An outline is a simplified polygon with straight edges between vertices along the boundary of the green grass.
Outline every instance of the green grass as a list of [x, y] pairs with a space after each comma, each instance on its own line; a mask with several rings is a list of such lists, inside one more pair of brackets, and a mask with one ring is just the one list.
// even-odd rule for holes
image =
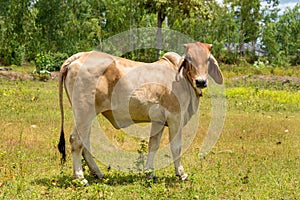
[[[261, 89], [256, 85], [244, 85], [228, 87], [226, 92], [227, 100], [227, 108], [226, 119], [222, 135], [212, 152], [205, 159], [199, 160], [198, 153], [203, 135], [207, 129], [210, 118], [210, 98], [204, 95], [200, 105], [201, 120], [197, 135], [192, 145], [183, 156], [183, 165], [190, 176], [188, 181], [179, 181], [174, 175], [172, 166], [157, 171], [158, 181], [147, 180], [143, 174], [120, 172], [115, 169], [108, 171], [106, 166], [99, 164], [102, 171], [106, 174], [106, 179], [98, 180], [88, 175], [86, 171], [90, 186], [84, 187], [76, 180], [72, 180], [72, 168], [69, 143], [67, 145], [68, 153], [67, 162], [64, 166], [60, 166], [60, 156], [57, 150], [57, 142], [59, 138], [60, 116], [58, 101], [57, 81], [40, 82], [36, 81], [12, 81], [0, 80], [0, 181], [0, 199], [297, 199], [300, 195], [300, 108], [300, 93], [296, 90], [279, 90], [273, 87]], [[111, 138], [116, 137], [120, 145], [128, 146], [127, 141], [136, 142], [135, 146], [139, 146], [138, 141], [127, 140], [125, 135], [112, 129], [110, 125], [100, 116], [104, 128], [110, 129]], [[65, 97], [65, 126], [67, 137], [73, 126], [73, 119], [69, 104]]]
[[229, 78], [238, 76], [242, 76], [247, 75], [247, 76], [260, 75], [282, 76], [289, 76], [300, 77], [300, 66], [279, 67], [274, 67], [269, 65], [265, 65], [254, 67], [256, 66], [246, 63], [242, 63], [238, 65], [225, 65], [221, 64], [222, 71], [225, 76], [225, 77]]

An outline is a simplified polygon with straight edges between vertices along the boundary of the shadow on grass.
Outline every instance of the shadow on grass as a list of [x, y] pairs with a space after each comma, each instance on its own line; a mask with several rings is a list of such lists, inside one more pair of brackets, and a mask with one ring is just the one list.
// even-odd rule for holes
[[65, 175], [62, 175], [51, 178], [45, 178], [37, 179], [31, 182], [31, 184], [34, 184], [44, 186], [49, 188], [51, 187], [55, 187], [66, 188], [71, 187], [75, 185], [76, 184], [72, 183], [73, 179], [72, 177]]
[[[85, 177], [88, 181], [90, 186], [98, 184], [105, 184], [111, 186], [129, 185], [133, 185], [138, 184], [146, 187], [150, 187], [154, 184], [160, 184], [164, 183], [170, 187], [176, 187], [177, 183], [182, 182], [177, 178], [179, 177], [171, 176], [160, 177], [153, 179], [147, 178], [145, 174], [126, 173], [118, 172], [108, 172], [103, 179], [99, 179], [93, 176], [89, 175], [85, 175]], [[37, 179], [31, 182], [33, 184], [40, 185], [48, 188], [53, 187], [63, 188], [78, 187], [82, 187], [80, 180], [71, 178], [73, 177], [62, 174], [51, 178], [47, 178]]]
[[104, 175], [106, 176], [102, 179], [95, 179], [97, 178], [87, 176], [87, 180], [88, 180], [90, 184], [99, 184], [97, 183], [113, 186], [124, 185], [137, 184], [145, 186], [150, 186], [153, 184], [159, 184], [164, 183], [168, 185], [172, 185], [178, 182], [180, 182], [179, 178], [174, 176], [173, 177], [165, 176], [153, 178], [147, 178], [145, 174], [141, 173], [142, 174], [132, 173], [111, 172]]

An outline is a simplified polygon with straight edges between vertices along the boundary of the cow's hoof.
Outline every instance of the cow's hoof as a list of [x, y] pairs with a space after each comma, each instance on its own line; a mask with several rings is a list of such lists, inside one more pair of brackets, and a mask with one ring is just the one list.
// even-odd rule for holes
[[187, 180], [188, 176], [185, 172], [184, 174], [180, 176], [180, 179], [184, 181], [185, 180]]
[[84, 179], [80, 181], [83, 186], [89, 186], [89, 184], [87, 180], [85, 179]]
[[100, 172], [94, 172], [90, 171], [90, 176], [95, 177], [93, 178], [104, 179], [105, 178], [104, 174]]
[[181, 180], [185, 181], [183, 180], [187, 180], [188, 175], [185, 173], [184, 172], [184, 168], [181, 166], [178, 167], [178, 172], [177, 170], [176, 177], [177, 175], [180, 179]]
[[146, 174], [146, 179], [158, 180], [157, 179], [159, 178], [153, 174], [155, 173], [150, 173], [152, 174]]
[[89, 185], [88, 181], [84, 178], [76, 178], [72, 180], [72, 184], [75, 186], [81, 187], [84, 186], [89, 186]]
[[179, 176], [179, 179], [183, 181], [187, 180], [188, 176], [185, 172], [184, 174], [180, 175], [176, 175], [178, 178]]
[[146, 171], [145, 169], [145, 173], [144, 171], [146, 178], [146, 179], [150, 179], [155, 180], [158, 178], [154, 175], [154, 170], [152, 169], [147, 169]]
[[146, 175], [146, 179], [149, 179], [154, 181], [158, 180], [158, 177], [153, 174], [149, 175]]

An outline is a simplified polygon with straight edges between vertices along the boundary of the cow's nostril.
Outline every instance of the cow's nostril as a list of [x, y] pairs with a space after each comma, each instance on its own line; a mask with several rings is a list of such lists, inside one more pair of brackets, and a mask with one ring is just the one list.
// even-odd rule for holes
[[207, 80], [196, 80], [195, 82], [197, 87], [199, 88], [203, 88], [207, 87]]

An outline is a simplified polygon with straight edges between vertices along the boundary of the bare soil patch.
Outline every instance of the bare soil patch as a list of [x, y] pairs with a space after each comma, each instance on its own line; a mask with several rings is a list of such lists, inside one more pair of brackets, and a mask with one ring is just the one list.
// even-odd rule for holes
[[12, 71], [12, 68], [0, 67], [0, 79], [12, 80], [36, 80], [34, 79], [43, 80], [54, 79], [58, 77], [59, 72], [52, 72], [48, 75], [49, 74], [39, 75], [35, 75], [32, 73], [28, 73], [18, 72]]
[[[235, 82], [263, 82], [272, 84], [275, 83], [279, 83], [283, 85], [287, 84], [288, 85], [292, 84], [293, 85], [300, 85], [300, 78], [298, 77], [282, 76], [259, 75], [254, 75], [252, 76], [238, 76], [230, 78], [230, 81]], [[39, 75], [33, 75], [32, 73], [28, 73], [16, 72], [12, 71], [12, 68], [0, 67], [0, 79], [15, 80], [34, 80], [36, 79], [41, 80], [56, 79], [58, 76], [59, 72], [52, 72], [48, 75], [49, 74]]]

